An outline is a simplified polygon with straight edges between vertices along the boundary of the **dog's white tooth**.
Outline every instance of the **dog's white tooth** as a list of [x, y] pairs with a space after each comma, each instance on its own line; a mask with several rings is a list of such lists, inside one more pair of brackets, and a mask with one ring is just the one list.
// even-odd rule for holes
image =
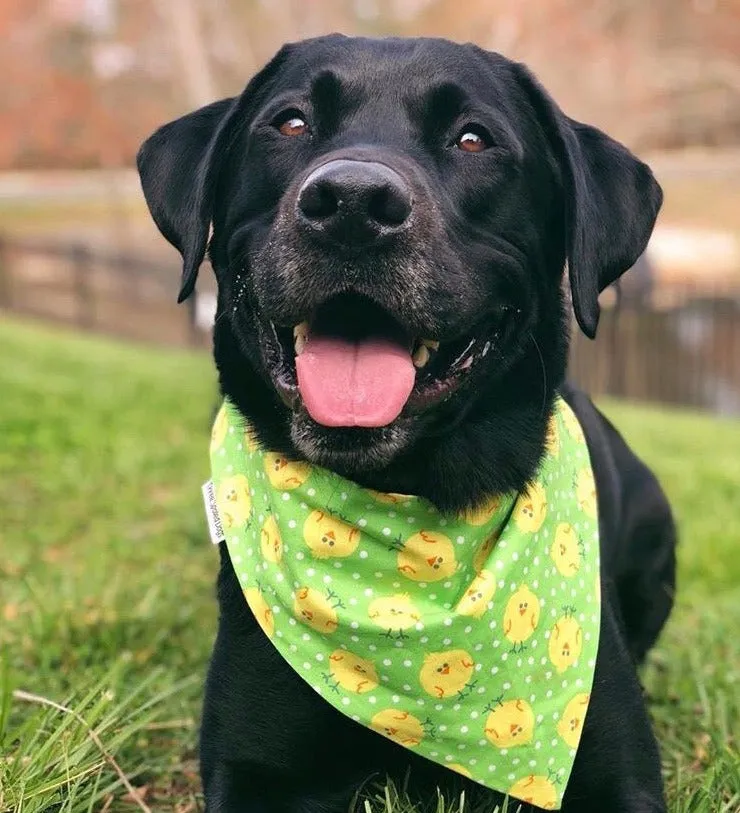
[[293, 328], [293, 334], [296, 339], [299, 335], [305, 338], [308, 334], [309, 330], [309, 326], [307, 320], [297, 325]]
[[421, 339], [421, 344], [429, 349], [435, 351], [439, 349], [440, 343], [439, 341], [430, 339]]
[[300, 355], [303, 351], [307, 342], [306, 336], [302, 334], [298, 333], [295, 337], [294, 347], [296, 355]]
[[414, 366], [418, 368], [423, 368], [428, 362], [430, 358], [430, 353], [428, 348], [422, 343], [414, 353], [412, 358]]

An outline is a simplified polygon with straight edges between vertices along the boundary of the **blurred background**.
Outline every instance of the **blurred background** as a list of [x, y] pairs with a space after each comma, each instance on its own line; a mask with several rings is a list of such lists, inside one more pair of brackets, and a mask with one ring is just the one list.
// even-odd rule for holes
[[[202, 272], [196, 297], [177, 308], [180, 259], [151, 223], [133, 166], [138, 146], [160, 123], [238, 90], [284, 41], [337, 30], [347, 33], [433, 35], [473, 41], [529, 64], [568, 114], [608, 130], [651, 164], [667, 196], [649, 249], [619, 287], [603, 293], [604, 314], [595, 343], [574, 332], [570, 371], [657, 473], [675, 508], [681, 541], [678, 604], [669, 626], [641, 675], [661, 746], [670, 813], [737, 813], [740, 809], [740, 556], [740, 0], [183, 0], [0, 0], [0, 809], [0, 813], [128, 813], [134, 810], [197, 813], [203, 809], [196, 748], [202, 686], [217, 619], [212, 587], [218, 559], [207, 538], [198, 490], [207, 475], [207, 436], [217, 390], [208, 351], [214, 307], [213, 275]], [[409, 813], [382, 787], [364, 812]]]
[[593, 392], [699, 406], [723, 413], [740, 414], [740, 224], [740, 6], [737, 0], [542, 0], [514, 3], [498, 0], [294, 0], [4, 0], [0, 5], [0, 75], [4, 78], [0, 101], [0, 307], [150, 342], [207, 344], [214, 300], [210, 274], [201, 275], [200, 295], [179, 312], [174, 305], [177, 258], [148, 220], [132, 165], [138, 145], [157, 125], [216, 98], [236, 93], [284, 41], [335, 30], [369, 34], [427, 34], [469, 40], [530, 64], [569, 115], [599, 125], [651, 162], [666, 191], [666, 205], [647, 253], [623, 283], [620, 297], [609, 291], [604, 300], [609, 307], [596, 345], [578, 339], [573, 350], [572, 375]]

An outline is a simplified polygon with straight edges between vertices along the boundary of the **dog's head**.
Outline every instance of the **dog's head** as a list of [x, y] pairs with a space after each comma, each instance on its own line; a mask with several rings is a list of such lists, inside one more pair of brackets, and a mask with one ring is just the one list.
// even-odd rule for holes
[[399, 491], [413, 489], [450, 505], [459, 487], [450, 482], [441, 496], [423, 484], [425, 470], [439, 481], [442, 465], [466, 479], [466, 501], [494, 488], [520, 486], [540, 457], [551, 396], [564, 376], [567, 336], [562, 280], [566, 265], [577, 322], [590, 337], [597, 331], [599, 292], [629, 268], [646, 247], [662, 195], [648, 168], [604, 133], [566, 117], [524, 66], [476, 47], [429, 39], [356, 39], [334, 35], [285, 46], [236, 98], [222, 100], [160, 128], [141, 148], [138, 163], [146, 198], [157, 226], [184, 256], [181, 300], [190, 295], [207, 249], [220, 285], [214, 344], [223, 387], [272, 449], [302, 456], [352, 477]]

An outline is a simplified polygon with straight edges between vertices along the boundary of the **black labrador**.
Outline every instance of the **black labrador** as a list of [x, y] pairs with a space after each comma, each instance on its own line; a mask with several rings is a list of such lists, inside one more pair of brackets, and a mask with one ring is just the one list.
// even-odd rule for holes
[[[586, 396], [564, 384], [569, 336], [569, 297], [563, 282], [565, 270], [579, 328], [593, 338], [599, 317], [598, 293], [630, 268], [646, 247], [663, 195], [648, 167], [602, 131], [567, 118], [525, 66], [479, 48], [438, 39], [365, 39], [332, 35], [284, 46], [238, 97], [221, 100], [162, 127], [141, 147], [138, 164], [146, 199], [159, 230], [184, 256], [181, 301], [191, 294], [207, 250], [220, 285], [214, 343], [221, 388], [251, 422], [265, 447], [320, 464], [375, 490], [420, 494], [447, 512], [474, 505], [492, 494], [522, 489], [535, 472], [543, 452], [546, 424], [557, 392], [572, 405], [585, 431], [597, 482], [602, 552], [603, 618], [592, 699], [563, 808], [568, 813], [643, 813], [664, 811], [660, 758], [635, 670], [659, 634], [673, 604], [675, 531], [670, 509], [657, 481]], [[201, 742], [202, 780], [210, 813], [314, 813], [346, 810], [357, 790], [372, 777], [397, 779], [421, 805], [438, 786], [449, 798], [460, 789], [493, 812], [501, 797], [359, 726], [329, 706], [281, 659], [248, 610], [227, 553], [222, 548], [219, 580], [220, 624], [206, 689]], [[440, 345], [399, 412], [358, 426], [334, 425], [309, 414], [297, 385], [293, 327], [307, 321], [354, 337], [372, 330], [438, 338]], [[485, 340], [495, 349], [462, 371], [453, 365], [461, 347]]]

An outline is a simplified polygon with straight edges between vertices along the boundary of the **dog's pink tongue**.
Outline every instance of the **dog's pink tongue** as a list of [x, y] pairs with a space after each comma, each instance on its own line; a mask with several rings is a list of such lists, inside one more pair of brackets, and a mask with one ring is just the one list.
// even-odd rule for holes
[[356, 342], [326, 337], [311, 337], [302, 352], [296, 358], [298, 385], [308, 412], [315, 421], [326, 426], [347, 426], [380, 427], [391, 423], [401, 412], [413, 388], [415, 377], [415, 370], [409, 350], [388, 340], [372, 339]]

